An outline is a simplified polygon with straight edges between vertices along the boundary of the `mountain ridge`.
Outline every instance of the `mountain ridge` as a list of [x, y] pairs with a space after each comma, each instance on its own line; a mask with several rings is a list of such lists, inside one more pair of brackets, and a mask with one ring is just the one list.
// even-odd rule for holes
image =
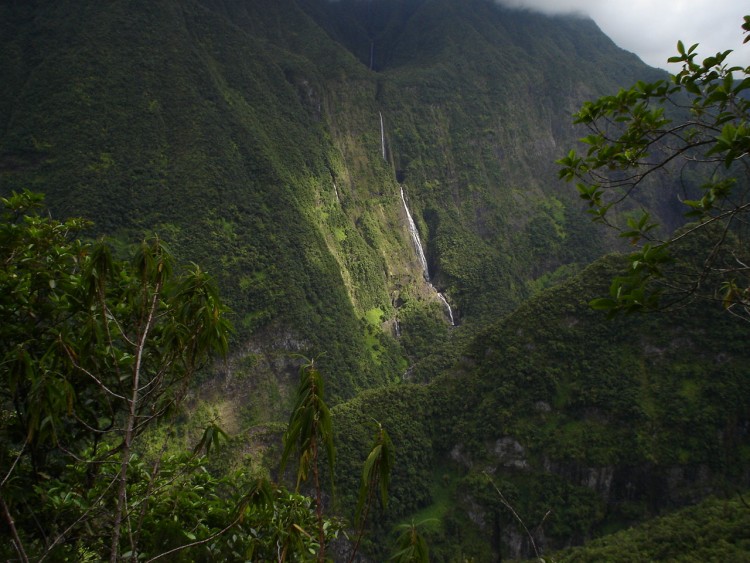
[[[394, 51], [403, 61], [418, 60], [433, 30], [414, 17], [427, 17], [446, 32], [443, 55], [434, 64], [400, 65], [371, 72], [355, 52], [330, 39], [330, 29], [363, 29], [363, 3], [306, 1], [258, 2], [195, 0], [186, 4], [163, 0], [155, 3], [117, 2], [109, 6], [81, 3], [4, 5], [3, 76], [8, 76], [0, 120], [6, 125], [0, 140], [0, 186], [4, 192], [25, 187], [46, 191], [52, 209], [64, 215], [80, 214], [96, 220], [96, 231], [128, 242], [152, 230], [173, 245], [182, 259], [200, 261], [216, 275], [236, 315], [239, 340], [291, 329], [290, 340], [304, 343], [298, 352], [327, 356], [336, 395], [351, 396], [357, 389], [397, 379], [416, 350], [400, 351], [392, 329], [397, 320], [408, 334], [417, 317], [439, 329], [445, 318], [433, 302], [410, 241], [397, 183], [403, 185], [425, 248], [434, 282], [464, 321], [509, 311], [532, 291], [536, 278], [588, 262], [612, 244], [583, 220], [573, 194], [559, 191], [552, 163], [558, 147], [577, 138], [567, 114], [596, 89], [585, 85], [593, 76], [613, 85], [625, 67], [647, 71], [598, 34], [593, 39], [609, 47], [592, 60], [597, 64], [563, 78], [576, 62], [555, 73], [562, 40], [578, 27], [595, 34], [591, 23], [511, 12], [481, 0], [468, 7], [448, 1], [441, 12], [435, 2], [381, 3], [383, 33], [394, 33]], [[529, 41], [536, 25], [547, 39], [538, 56], [512, 44]], [[380, 158], [379, 114], [384, 120], [388, 162]], [[617, 74], [608, 69], [609, 57], [624, 56]]]

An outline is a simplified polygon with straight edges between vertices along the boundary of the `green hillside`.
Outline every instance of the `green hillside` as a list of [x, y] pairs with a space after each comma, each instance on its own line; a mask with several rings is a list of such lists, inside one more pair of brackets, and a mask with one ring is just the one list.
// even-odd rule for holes
[[[472, 0], [470, 9], [453, 2], [325, 2], [321, 0], [160, 2], [8, 3], [1, 8], [0, 187], [4, 194], [24, 187], [43, 192], [55, 213], [93, 218], [97, 231], [127, 243], [153, 231], [169, 243], [180, 258], [199, 262], [215, 274], [235, 314], [237, 355], [253, 350], [274, 379], [280, 377], [278, 353], [321, 355], [337, 398], [350, 397], [358, 390], [398, 380], [407, 366], [426, 352], [417, 343], [403, 348], [394, 338], [396, 318], [407, 343], [422, 334], [445, 331], [446, 318], [433, 292], [425, 285], [408, 232], [397, 180], [403, 185], [425, 248], [434, 285], [445, 293], [462, 323], [506, 313], [538, 287], [599, 255], [608, 245], [582, 217], [568, 190], [559, 190], [551, 161], [577, 137], [568, 116], [582, 101], [652, 71], [616, 47], [587, 20], [553, 19], [502, 10], [486, 0]], [[380, 115], [383, 119], [387, 163], [381, 156]], [[376, 60], [371, 70], [367, 54], [372, 41]]]
[[506, 319], [488, 328], [454, 356], [453, 364], [427, 384], [370, 391], [334, 410], [334, 420], [339, 432], [339, 491], [355, 490], [358, 466], [365, 455], [370, 416], [380, 421], [390, 432], [398, 454], [392, 489], [393, 499], [381, 522], [384, 533], [397, 521], [438, 517], [430, 536], [434, 561], [455, 561], [465, 556], [484, 561], [533, 555], [526, 533], [493, 488], [497, 486], [545, 551], [583, 542], [713, 494], [730, 494], [747, 485], [750, 439], [746, 431], [750, 409], [746, 328], [710, 304], [669, 315], [640, 315], [609, 320], [588, 308], [586, 301], [605, 290], [622, 261], [612, 258], [596, 262], [579, 276], [524, 303]]
[[[321, 110], [324, 92], [318, 93], [316, 68], [307, 60], [240, 29], [221, 14], [195, 3], [186, 7], [180, 2], [119, 3], [106, 6], [73, 2], [53, 8], [5, 5], [2, 19], [9, 32], [3, 33], [3, 74], [16, 79], [5, 83], [12, 104], [3, 108], [2, 179], [4, 192], [25, 187], [45, 192], [55, 212], [95, 219], [97, 231], [127, 243], [153, 231], [170, 243], [181, 258], [198, 261], [219, 277], [222, 290], [236, 312], [237, 344], [243, 347], [251, 335], [279, 350], [325, 352], [330, 371], [337, 374], [336, 394], [346, 396], [363, 387], [381, 384], [397, 376], [395, 343], [383, 343], [384, 354], [373, 353], [361, 318], [366, 310], [390, 306], [382, 274], [382, 259], [336, 200], [333, 184], [338, 180], [344, 203], [349, 193], [343, 161], [333, 145]], [[345, 70], [352, 63], [334, 44], [328, 49]], [[347, 284], [364, 288], [356, 296], [347, 290]], [[406, 240], [393, 239], [390, 244], [403, 249]], [[348, 273], [344, 260], [355, 262]]]
[[654, 520], [594, 542], [582, 548], [573, 548], [551, 555], [552, 560], [561, 562], [589, 562], [605, 561], [619, 562], [664, 560], [688, 562], [721, 561], [745, 561], [749, 549], [746, 531], [750, 514], [742, 493], [733, 498], [726, 500], [710, 499], [697, 505]]

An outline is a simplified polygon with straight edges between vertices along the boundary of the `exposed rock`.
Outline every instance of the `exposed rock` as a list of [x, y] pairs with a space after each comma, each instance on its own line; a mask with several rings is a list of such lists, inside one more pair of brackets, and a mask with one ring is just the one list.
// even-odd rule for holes
[[550, 404], [544, 401], [537, 401], [534, 406], [534, 409], [538, 412], [545, 412], [543, 413], [551, 412], [551, 408]]
[[526, 456], [525, 450], [521, 444], [512, 437], [504, 437], [499, 439], [495, 442], [494, 453], [497, 458], [499, 463], [505, 467], [521, 469], [525, 469], [529, 466]]
[[462, 444], [456, 444], [451, 450], [450, 455], [451, 459], [456, 462], [468, 468], [472, 468], [472, 462], [469, 456], [464, 452], [464, 448]]

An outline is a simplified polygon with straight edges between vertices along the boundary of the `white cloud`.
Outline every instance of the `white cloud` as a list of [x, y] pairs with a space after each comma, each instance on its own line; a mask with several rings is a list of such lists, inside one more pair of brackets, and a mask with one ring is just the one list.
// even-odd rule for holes
[[743, 34], [741, 29], [742, 17], [750, 12], [750, 5], [744, 0], [537, 0], [496, 0], [507, 7], [532, 9], [546, 14], [566, 14], [574, 13], [588, 16], [595, 20], [600, 28], [622, 48], [635, 53], [646, 63], [673, 71], [677, 70], [676, 65], [667, 65], [667, 59], [676, 54], [676, 42], [681, 39], [687, 46], [700, 42], [698, 51], [701, 56], [708, 56], [727, 49], [734, 49], [732, 64], [750, 66], [750, 44], [742, 45]]
[[588, 13], [590, 6], [593, 2], [586, 0], [497, 0], [498, 3], [508, 7], [535, 10], [550, 15], [575, 13], [586, 14]]

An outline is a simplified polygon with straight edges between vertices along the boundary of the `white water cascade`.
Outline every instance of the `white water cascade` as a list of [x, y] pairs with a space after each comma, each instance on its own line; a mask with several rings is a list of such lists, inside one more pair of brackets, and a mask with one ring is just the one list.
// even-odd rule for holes
[[417, 228], [405, 199], [403, 186], [400, 186], [400, 193], [408, 221], [408, 227], [411, 238], [423, 270], [423, 275], [429, 286], [437, 295], [443, 304], [452, 326], [455, 326], [455, 322], [452, 309], [445, 296], [434, 287], [430, 281], [428, 266], [426, 258]]
[[422, 267], [425, 280], [429, 281], [429, 275], [427, 261], [421, 242], [417, 228], [405, 199], [403, 185], [400, 188], [400, 193], [408, 221], [408, 227], [411, 238]]
[[[453, 315], [452, 309], [450, 305], [444, 295], [440, 291], [435, 290], [439, 299], [441, 300], [448, 315], [451, 325], [455, 327], [455, 321]], [[434, 288], [430, 282], [430, 286]]]
[[382, 112], [379, 112], [380, 122], [381, 144], [382, 156], [383, 160], [387, 161], [386, 150], [384, 131], [384, 124], [383, 119]]

